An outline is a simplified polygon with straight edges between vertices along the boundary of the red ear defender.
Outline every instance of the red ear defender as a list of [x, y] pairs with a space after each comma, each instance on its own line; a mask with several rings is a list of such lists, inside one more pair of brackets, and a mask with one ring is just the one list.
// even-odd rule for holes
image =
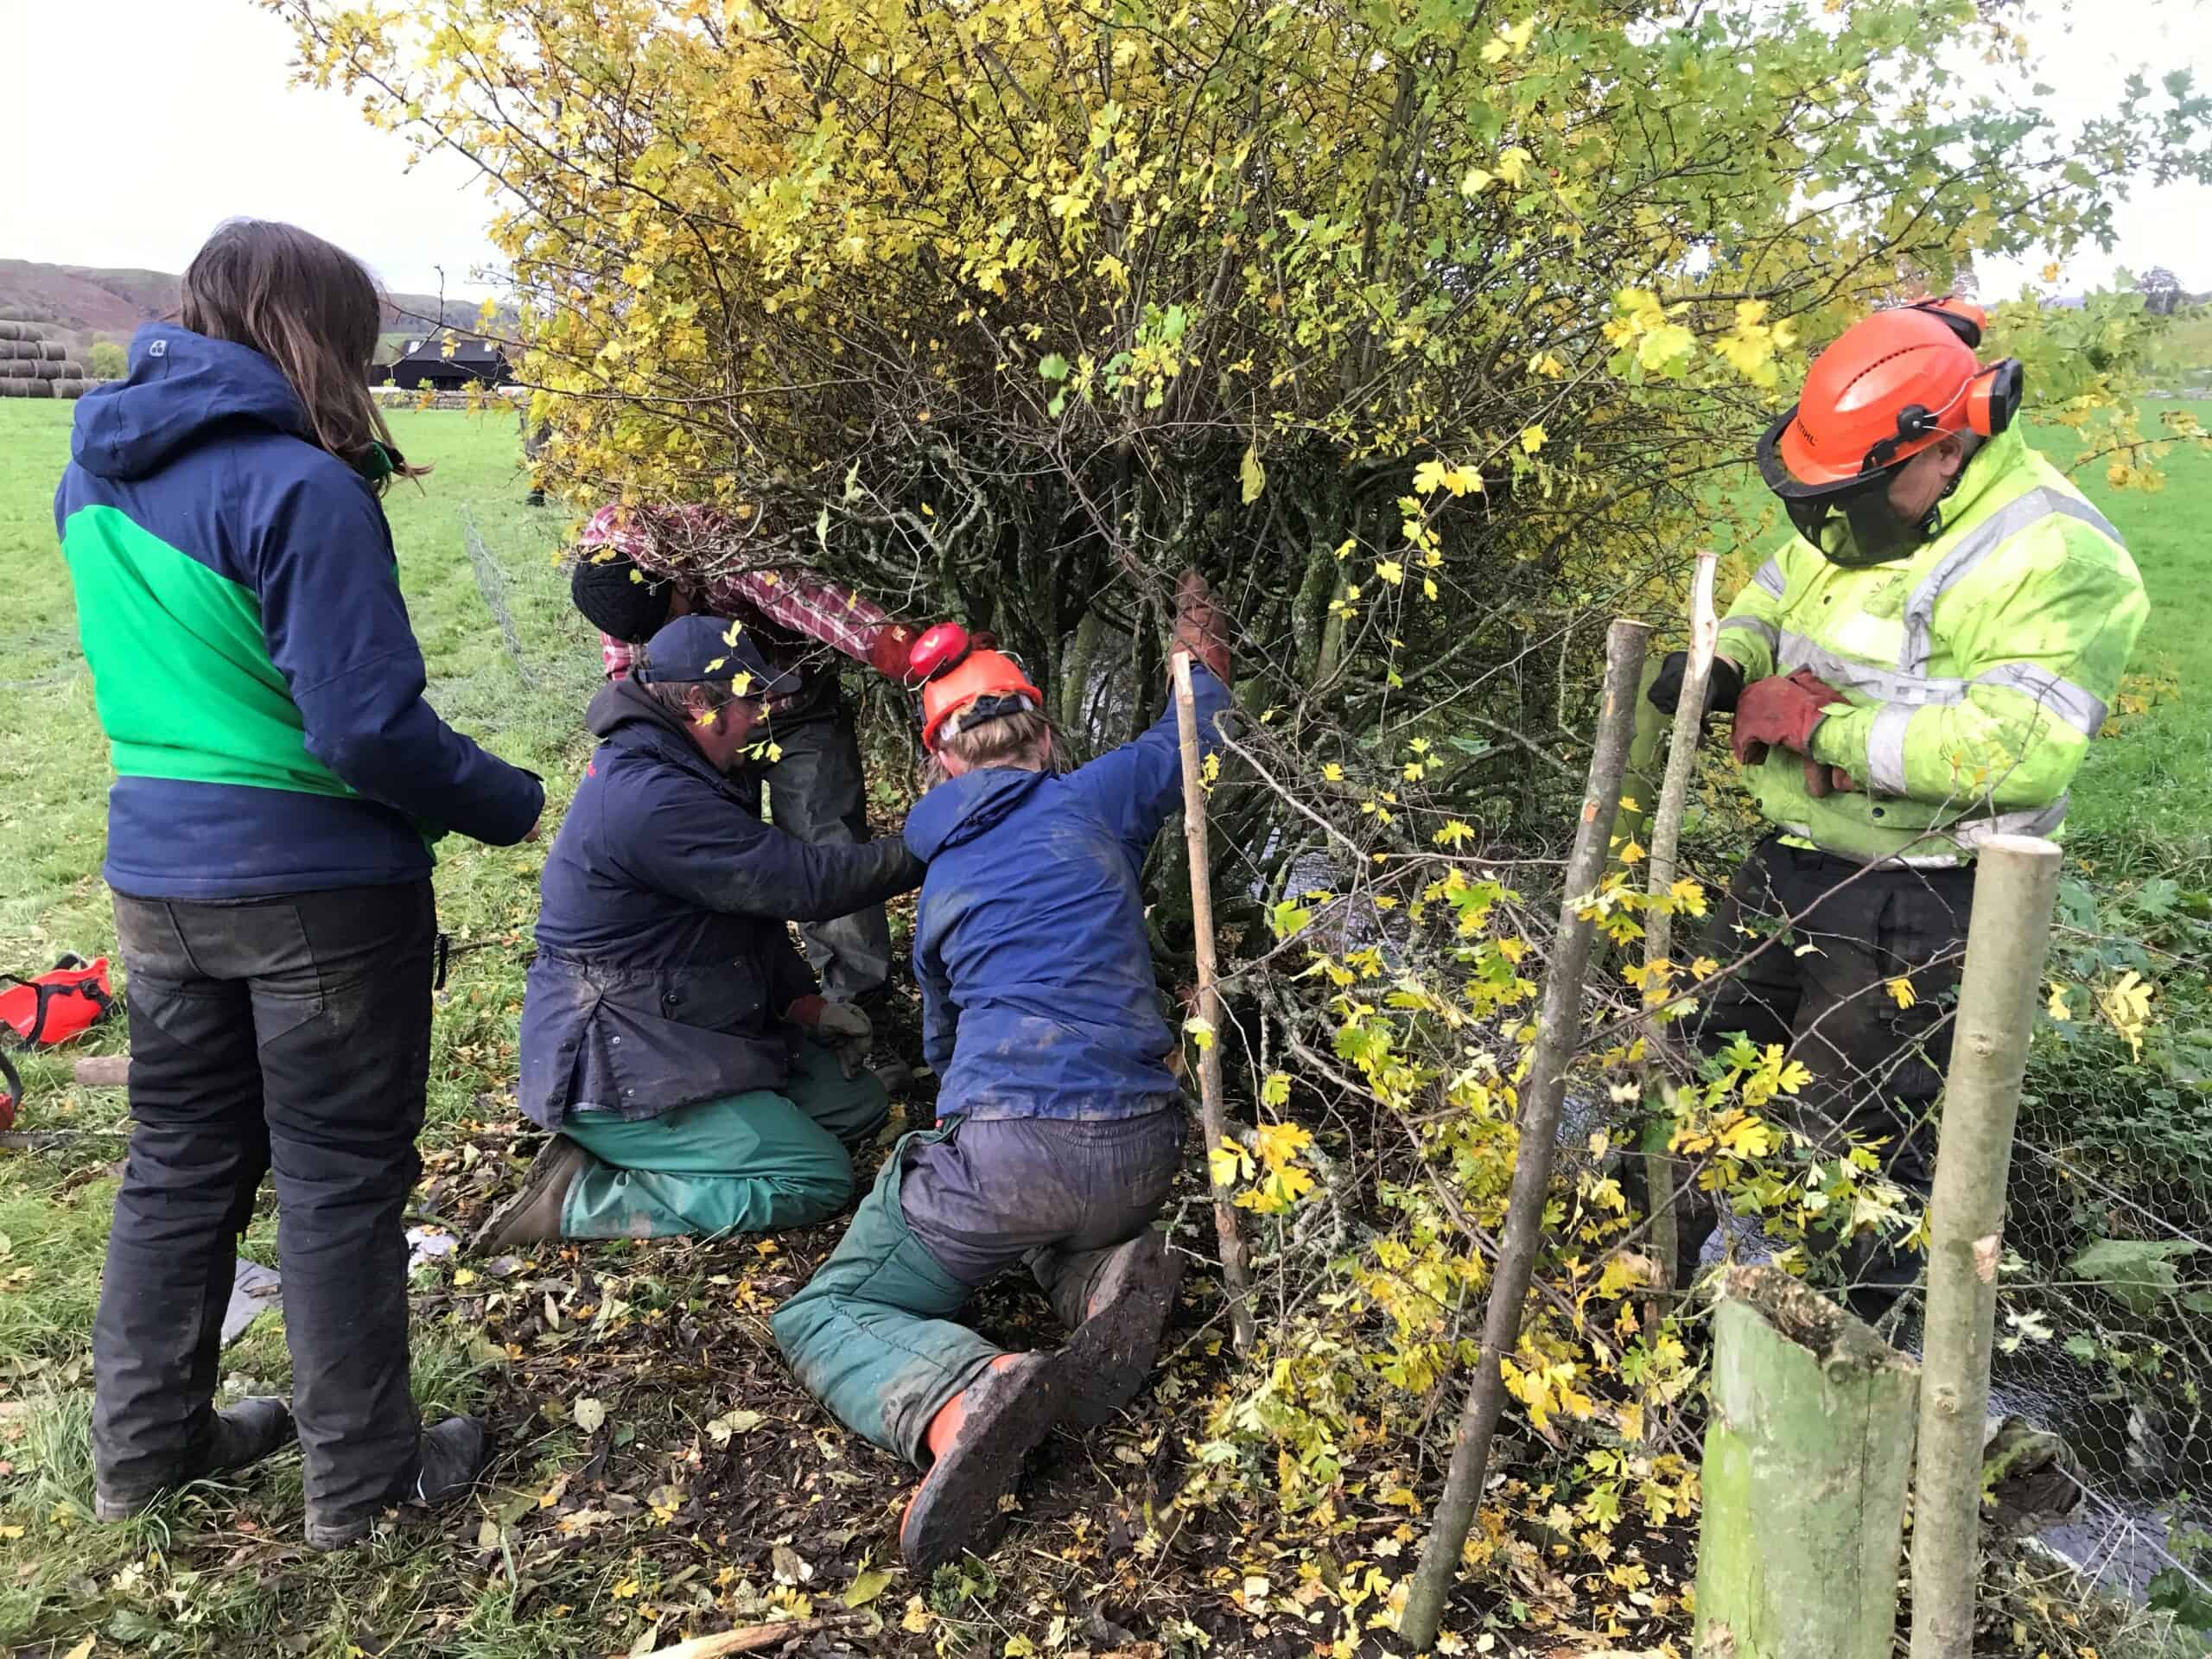
[[1970, 429], [1982, 437], [1992, 437], [2006, 430], [2018, 410], [2024, 394], [2024, 368], [2017, 359], [2005, 359], [1977, 374], [1967, 391], [1966, 415]]
[[911, 648], [908, 661], [908, 677], [911, 684], [925, 682], [947, 669], [956, 665], [969, 653], [972, 643], [969, 632], [959, 623], [949, 621], [935, 625], [922, 633]]

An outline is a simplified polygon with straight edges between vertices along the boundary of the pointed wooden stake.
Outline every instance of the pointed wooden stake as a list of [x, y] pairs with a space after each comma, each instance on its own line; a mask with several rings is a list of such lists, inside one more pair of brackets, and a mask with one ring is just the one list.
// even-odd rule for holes
[[1198, 1015], [1208, 1033], [1199, 1049], [1200, 1105], [1224, 1280], [1228, 1296], [1232, 1341], [1239, 1355], [1249, 1354], [1255, 1337], [1249, 1266], [1230, 1188], [1215, 1177], [1211, 1153], [1227, 1141], [1221, 1058], [1222, 1019], [1211, 901], [1207, 812], [1190, 655], [1177, 651], [1172, 662], [1181, 753], [1185, 838], [1188, 856], [1198, 976]]

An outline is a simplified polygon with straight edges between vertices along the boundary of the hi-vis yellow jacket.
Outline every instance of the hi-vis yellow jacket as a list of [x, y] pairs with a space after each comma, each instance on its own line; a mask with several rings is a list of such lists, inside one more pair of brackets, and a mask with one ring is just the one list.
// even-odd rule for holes
[[2139, 574], [2114, 528], [2013, 429], [1989, 441], [1971, 461], [1944, 510], [1944, 530], [1909, 559], [1859, 570], [1835, 566], [1796, 536], [1758, 571], [1722, 620], [1719, 650], [1751, 680], [1806, 667], [1845, 694], [1851, 707], [1834, 709], [1813, 733], [1814, 758], [1848, 772], [1862, 790], [1816, 798], [1805, 787], [1802, 760], [1779, 748], [1745, 774], [1764, 815], [1791, 838], [1849, 857], [1946, 865], [1970, 858], [1974, 845], [1996, 833], [2052, 834], [2066, 816], [2068, 787], [2115, 693], [2149, 609]]

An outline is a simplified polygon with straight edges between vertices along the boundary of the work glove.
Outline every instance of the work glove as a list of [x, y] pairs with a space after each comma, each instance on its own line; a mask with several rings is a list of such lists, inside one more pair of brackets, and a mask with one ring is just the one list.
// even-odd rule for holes
[[855, 1078], [867, 1059], [872, 1047], [873, 1027], [868, 1016], [860, 1008], [848, 1002], [831, 1001], [816, 994], [797, 999], [786, 1012], [786, 1017], [803, 1029], [812, 1042], [834, 1051], [844, 1078]]
[[905, 623], [891, 622], [880, 628], [870, 645], [868, 658], [869, 665], [877, 674], [904, 683], [909, 678], [909, 653], [918, 634], [916, 629]]
[[1747, 685], [1738, 700], [1732, 743], [1738, 763], [1746, 766], [1764, 764], [1772, 746], [1795, 752], [1802, 762], [1808, 792], [1818, 798], [1833, 793], [1840, 770], [1815, 760], [1809, 753], [1812, 735], [1830, 707], [1847, 702], [1842, 694], [1804, 668], [1787, 677], [1769, 677]]
[[1230, 655], [1224, 618], [1212, 602], [1205, 580], [1194, 570], [1186, 572], [1179, 583], [1176, 595], [1177, 614], [1173, 635], [1173, 650], [1187, 652], [1196, 660], [1204, 664], [1225, 685], [1230, 679]]
[[[1735, 712], [1745, 683], [1741, 667], [1726, 658], [1716, 656], [1713, 660], [1705, 690], [1704, 715], [1709, 730], [1710, 717], [1717, 712]], [[1688, 652], [1675, 650], [1666, 656], [1646, 695], [1652, 706], [1669, 715], [1675, 714], [1687, 673]]]

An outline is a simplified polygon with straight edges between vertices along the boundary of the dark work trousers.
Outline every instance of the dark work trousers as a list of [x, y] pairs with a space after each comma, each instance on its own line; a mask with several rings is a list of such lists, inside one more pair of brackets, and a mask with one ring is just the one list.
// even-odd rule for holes
[[436, 922], [429, 881], [219, 903], [115, 899], [130, 1033], [130, 1102], [135, 1125], [114, 1217], [93, 1340], [96, 1380], [92, 1448], [101, 1491], [136, 1498], [191, 1472], [210, 1435], [222, 1319], [233, 1278], [234, 1249], [265, 1173], [275, 1173], [283, 1307], [310, 1528], [340, 1528], [376, 1513], [415, 1479], [418, 1422], [410, 1395], [404, 1207], [419, 1173], [415, 1139], [424, 1116]]
[[1071, 1331], [1084, 1322], [1091, 1286], [1116, 1248], [1144, 1230], [1164, 1206], [1180, 1158], [1188, 1120], [1179, 1103], [1137, 1118], [1103, 1121], [1027, 1118], [952, 1121], [901, 1139], [834, 1253], [772, 1319], [772, 1328], [796, 1375], [849, 1428], [918, 1465], [926, 1463], [926, 1432], [937, 1412], [986, 1370], [1000, 1351], [955, 1317], [973, 1292], [1006, 1269], [1026, 1265]]
[[[776, 761], [746, 771], [758, 805], [758, 786], [766, 782], [770, 817], [777, 827], [810, 843], [855, 845], [872, 841], [855, 712], [840, 699], [819, 712], [769, 724], [761, 736], [781, 751]], [[864, 1002], [883, 993], [890, 979], [893, 950], [885, 907], [879, 905], [834, 919], [800, 925], [809, 959], [820, 978], [824, 995], [834, 1001]]]
[[[1932, 1180], [1936, 1107], [1950, 1055], [1955, 1006], [1974, 887], [1973, 868], [1879, 868], [1768, 839], [1745, 861], [1704, 931], [1702, 953], [1728, 965], [1773, 940], [1708, 999], [1692, 1027], [1699, 1048], [1716, 1054], [1739, 1032], [1762, 1047], [1777, 1043], [1813, 1074], [1796, 1096], [1777, 1096], [1769, 1110], [1789, 1113], [1794, 1126], [1828, 1155], [1842, 1154], [1851, 1140], [1878, 1141], [1886, 1177], [1924, 1198]], [[1866, 1242], [1850, 1251], [1844, 1266], [1853, 1282], [1895, 1290], [1914, 1281], [1920, 1260]], [[1689, 1193], [1681, 1203], [1681, 1268], [1691, 1270], [1718, 1217], [1705, 1194]], [[1891, 986], [1900, 980], [1911, 986], [1911, 1007], [1903, 1007]]]

